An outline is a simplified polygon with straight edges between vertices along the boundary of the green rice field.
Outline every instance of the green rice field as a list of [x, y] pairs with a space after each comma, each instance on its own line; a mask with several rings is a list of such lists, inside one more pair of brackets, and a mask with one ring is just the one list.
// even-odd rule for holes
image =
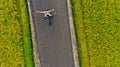
[[120, 0], [71, 0], [72, 2], [73, 15], [75, 24], [76, 33], [79, 50], [80, 66], [83, 67], [120, 67]]
[[0, 67], [32, 67], [34, 66], [33, 61], [32, 49], [31, 44], [31, 40], [29, 24], [27, 9], [26, 1], [24, 0], [0, 0]]

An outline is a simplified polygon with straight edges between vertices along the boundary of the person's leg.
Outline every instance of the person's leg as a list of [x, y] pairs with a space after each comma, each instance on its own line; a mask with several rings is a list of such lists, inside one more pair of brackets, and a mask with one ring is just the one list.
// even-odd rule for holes
[[48, 15], [46, 14], [43, 16], [46, 17]]
[[46, 18], [47, 14], [44, 14], [44, 20], [46, 20]]
[[49, 16], [53, 16], [49, 13], [48, 14]]
[[49, 12], [48, 16], [49, 14], [50, 18], [54, 18], [53, 17]]

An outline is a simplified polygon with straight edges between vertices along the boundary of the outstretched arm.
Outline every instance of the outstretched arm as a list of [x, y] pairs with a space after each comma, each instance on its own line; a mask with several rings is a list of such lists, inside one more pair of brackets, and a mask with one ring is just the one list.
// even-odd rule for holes
[[54, 10], [55, 9], [51, 9], [50, 11], [49, 9], [49, 12], [53, 12]]
[[38, 13], [44, 13], [44, 11], [35, 11]]

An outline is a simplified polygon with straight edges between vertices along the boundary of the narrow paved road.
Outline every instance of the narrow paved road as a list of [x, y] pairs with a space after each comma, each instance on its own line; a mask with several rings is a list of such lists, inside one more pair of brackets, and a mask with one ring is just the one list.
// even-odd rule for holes
[[[65, 0], [31, 0], [31, 5], [33, 21], [36, 33], [37, 42], [38, 46], [38, 51], [40, 56], [39, 59], [40, 57], [42, 67], [74, 67], [73, 57], [72, 52], [72, 48], [70, 34], [68, 18], [67, 7], [67, 1]], [[52, 26], [48, 26], [48, 23], [47, 22], [43, 20], [43, 15], [41, 14], [36, 13], [36, 10], [44, 10], [46, 8], [50, 8], [50, 9], [54, 8], [56, 13], [54, 16], [52, 23]]]

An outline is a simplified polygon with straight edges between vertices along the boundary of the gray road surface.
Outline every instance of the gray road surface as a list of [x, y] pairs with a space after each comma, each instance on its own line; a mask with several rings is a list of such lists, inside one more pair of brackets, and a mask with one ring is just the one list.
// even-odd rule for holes
[[[68, 19], [67, 6], [66, 0], [31, 0], [31, 5], [33, 21], [36, 33], [37, 42], [38, 46], [38, 50], [40, 57], [39, 56], [41, 63], [42, 67], [74, 67], [73, 57], [72, 52], [72, 48], [70, 35], [69, 24]], [[50, 8], [50, 9], [54, 8], [55, 10], [54, 18], [53, 19], [52, 24], [50, 27], [47, 22], [43, 20], [43, 14], [40, 14], [36, 13], [36, 10], [45, 10], [45, 8]]]

